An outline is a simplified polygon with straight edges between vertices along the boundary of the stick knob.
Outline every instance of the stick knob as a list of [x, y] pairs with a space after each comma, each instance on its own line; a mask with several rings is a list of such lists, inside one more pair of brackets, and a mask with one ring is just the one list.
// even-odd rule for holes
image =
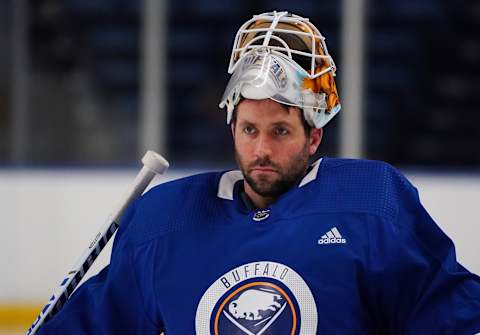
[[168, 169], [169, 165], [168, 161], [156, 152], [150, 150], [146, 152], [146, 153], [142, 159], [142, 163], [149, 169], [157, 174], [162, 174]]

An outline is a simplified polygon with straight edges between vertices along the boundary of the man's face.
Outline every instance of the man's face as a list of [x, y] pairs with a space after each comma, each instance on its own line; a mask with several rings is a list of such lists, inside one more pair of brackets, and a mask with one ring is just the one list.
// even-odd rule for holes
[[308, 165], [308, 158], [316, 151], [321, 139], [321, 129], [312, 129], [311, 134], [306, 135], [301, 119], [300, 110], [294, 107], [288, 108], [270, 99], [260, 100], [245, 99], [238, 105], [236, 121], [232, 127], [232, 131], [234, 136], [236, 159], [245, 178], [246, 183], [245, 187], [249, 188], [262, 197], [277, 197], [288, 190], [303, 177]]

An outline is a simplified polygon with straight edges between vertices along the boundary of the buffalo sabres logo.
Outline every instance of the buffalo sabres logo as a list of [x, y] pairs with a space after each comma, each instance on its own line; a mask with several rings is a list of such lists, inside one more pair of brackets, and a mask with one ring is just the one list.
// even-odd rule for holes
[[246, 264], [236, 268], [226, 273], [213, 283], [203, 296], [198, 305], [196, 317], [196, 332], [200, 335], [217, 335], [232, 334], [243, 335], [280, 334], [315, 334], [317, 326], [317, 314], [314, 300], [308, 287], [301, 277], [290, 268], [279, 263], [262, 261]]
[[275, 290], [261, 289], [263, 288], [256, 289], [254, 288], [241, 293], [235, 300], [228, 304], [228, 310], [230, 314], [224, 313], [228, 318], [232, 320], [231, 316], [238, 320], [238, 319], [242, 319], [255, 321], [268, 319], [272, 317], [272, 312], [274, 313], [280, 309], [283, 310], [286, 304], [281, 304], [282, 297]]
[[[231, 296], [231, 302], [225, 301], [224, 308], [219, 309], [223, 317], [239, 330], [246, 334], [253, 335], [261, 334], [271, 328], [275, 328], [280, 325], [283, 330], [286, 323], [291, 329], [288, 333], [294, 332], [296, 327], [296, 313], [293, 305], [291, 301], [282, 289], [277, 286], [267, 282], [254, 282], [246, 285], [238, 289]], [[220, 318], [216, 318], [215, 327], [215, 332], [218, 333]], [[223, 328], [233, 328], [224, 325]], [[278, 317], [283, 316], [283, 319]]]

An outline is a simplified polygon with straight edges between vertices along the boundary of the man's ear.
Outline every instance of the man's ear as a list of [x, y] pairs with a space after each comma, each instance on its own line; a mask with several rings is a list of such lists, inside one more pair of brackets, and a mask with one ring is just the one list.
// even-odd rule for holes
[[313, 128], [311, 131], [309, 139], [309, 153], [311, 157], [317, 150], [321, 142], [323, 135], [323, 128]]

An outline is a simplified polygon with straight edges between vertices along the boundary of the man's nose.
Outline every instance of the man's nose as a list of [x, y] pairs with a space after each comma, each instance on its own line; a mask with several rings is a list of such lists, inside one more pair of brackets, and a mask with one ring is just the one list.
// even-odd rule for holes
[[258, 157], [271, 157], [273, 144], [271, 138], [267, 135], [269, 134], [259, 134], [256, 141], [255, 146], [255, 155]]

